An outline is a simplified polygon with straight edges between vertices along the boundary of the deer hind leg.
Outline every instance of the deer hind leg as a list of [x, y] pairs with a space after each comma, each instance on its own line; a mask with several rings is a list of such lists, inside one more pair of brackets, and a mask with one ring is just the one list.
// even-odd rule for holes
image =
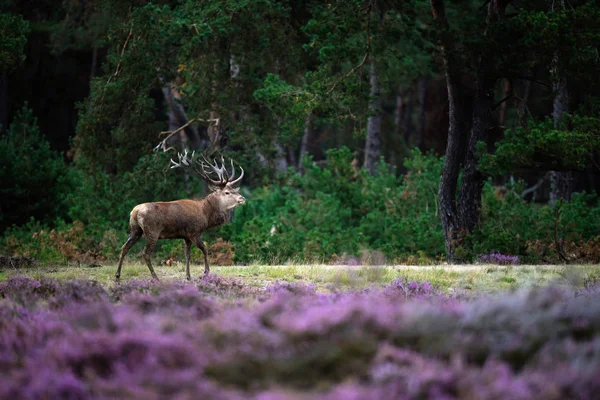
[[184, 242], [184, 247], [186, 259], [186, 278], [189, 282], [191, 280], [190, 267], [191, 250], [191, 246], [192, 242], [188, 239], [184, 239], [185, 243]]
[[159, 280], [152, 266], [151, 259], [152, 253], [155, 247], [156, 243], [158, 239], [158, 235], [148, 235], [147, 233], [146, 237], [147, 241], [142, 257], [146, 263], [154, 280]]
[[139, 240], [143, 233], [141, 229], [137, 229], [131, 231], [127, 240], [123, 246], [121, 252], [118, 265], [117, 271], [115, 275], [116, 280], [118, 281], [120, 280], [122, 265], [124, 258], [133, 245]]
[[200, 236], [194, 240], [196, 245], [203, 253], [205, 266], [204, 275], [208, 274], [210, 270], [208, 261], [207, 252], [206, 246], [204, 244]]

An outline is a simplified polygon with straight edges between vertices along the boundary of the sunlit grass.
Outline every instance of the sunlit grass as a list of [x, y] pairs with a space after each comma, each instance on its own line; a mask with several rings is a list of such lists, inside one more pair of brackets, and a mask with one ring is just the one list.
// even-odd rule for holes
[[[552, 283], [562, 285], [581, 286], [584, 279], [593, 276], [600, 277], [600, 265], [579, 265], [557, 266], [528, 265], [520, 266], [468, 265], [410, 266], [342, 266], [299, 264], [279, 265], [268, 265], [253, 264], [246, 266], [211, 266], [211, 272], [220, 275], [239, 279], [252, 286], [265, 286], [276, 281], [303, 282], [314, 282], [320, 289], [329, 288], [347, 289], [352, 288], [362, 288], [374, 284], [384, 284], [400, 276], [413, 280], [427, 280], [444, 291], [487, 292], [507, 291], [525, 287], [543, 286]], [[35, 277], [51, 277], [61, 279], [93, 279], [104, 285], [113, 284], [117, 265], [109, 264], [92, 268], [83, 266], [44, 265], [17, 270], [7, 269], [0, 271], [0, 279], [5, 279], [12, 274], [22, 273]], [[155, 265], [155, 269], [161, 280], [185, 280], [185, 265], [180, 263], [172, 266]], [[136, 279], [149, 279], [150, 275], [146, 265], [139, 262], [124, 264], [121, 276], [121, 280]], [[193, 279], [202, 276], [204, 265], [191, 265]]]

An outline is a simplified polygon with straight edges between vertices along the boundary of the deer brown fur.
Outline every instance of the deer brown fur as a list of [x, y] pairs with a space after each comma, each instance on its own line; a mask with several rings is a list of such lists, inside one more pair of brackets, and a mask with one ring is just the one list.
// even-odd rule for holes
[[[168, 202], [143, 203], [134, 207], [130, 214], [129, 231], [129, 236], [121, 251], [116, 277], [119, 281], [124, 257], [130, 249], [142, 236], [146, 236], [146, 244], [142, 257], [146, 263], [153, 278], [158, 279], [151, 263], [151, 256], [157, 241], [161, 239], [183, 239], [186, 259], [186, 279], [191, 280], [190, 269], [190, 252], [192, 244], [196, 245], [204, 254], [205, 275], [209, 273], [209, 266], [206, 247], [202, 240], [202, 234], [208, 229], [219, 226], [229, 221], [233, 208], [244, 203], [245, 199], [233, 185], [241, 180], [243, 173], [237, 179], [232, 180], [235, 172], [232, 165], [231, 178], [223, 164], [220, 169], [216, 164], [208, 164], [213, 171], [207, 171], [207, 164], [200, 162], [200, 171], [196, 167], [195, 172], [203, 179], [209, 183], [212, 193], [201, 199], [195, 200], [179, 200]], [[172, 161], [175, 167], [193, 167], [195, 163], [187, 157], [187, 153], [179, 156], [180, 163]], [[218, 180], [212, 179], [210, 172], [217, 173]]]

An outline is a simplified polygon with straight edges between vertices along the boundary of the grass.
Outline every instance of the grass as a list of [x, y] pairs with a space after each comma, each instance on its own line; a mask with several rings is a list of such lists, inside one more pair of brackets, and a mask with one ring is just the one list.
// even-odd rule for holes
[[[277, 280], [311, 282], [315, 283], [319, 289], [336, 288], [343, 289], [365, 287], [372, 284], [383, 284], [401, 276], [411, 280], [427, 280], [444, 291], [485, 292], [493, 293], [527, 287], [542, 286], [552, 283], [562, 285], [582, 286], [584, 278], [600, 277], [600, 265], [561, 265], [557, 266], [537, 265], [509, 266], [481, 265], [398, 266], [342, 266], [320, 265], [262, 265], [254, 264], [247, 266], [213, 266], [210, 271], [221, 276], [238, 278], [248, 285], [263, 287]], [[45, 265], [15, 270], [6, 268], [0, 272], [0, 281], [15, 273], [23, 273], [33, 277], [51, 277], [61, 279], [88, 279], [95, 280], [107, 286], [113, 283], [116, 265], [110, 264], [93, 268], [71, 266]], [[182, 263], [172, 266], [155, 266], [156, 271], [161, 280], [183, 280], [185, 276], [185, 268]], [[151, 276], [145, 264], [140, 263], [124, 264], [121, 279], [147, 279]], [[201, 276], [204, 267], [200, 265], [192, 265], [191, 270], [193, 277]]]

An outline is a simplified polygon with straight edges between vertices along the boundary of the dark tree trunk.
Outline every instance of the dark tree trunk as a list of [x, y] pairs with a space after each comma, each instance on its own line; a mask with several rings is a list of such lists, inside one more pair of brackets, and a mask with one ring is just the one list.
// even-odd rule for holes
[[402, 119], [403, 117], [403, 128], [404, 139], [407, 147], [411, 148], [413, 145], [412, 141], [413, 125], [412, 121], [413, 107], [413, 94], [409, 91], [404, 98], [404, 105]]
[[[445, 237], [447, 258], [452, 262], [464, 262], [463, 256], [456, 250], [464, 245], [464, 239], [478, 223], [481, 209], [481, 192], [483, 184], [483, 175], [478, 171], [479, 163], [476, 150], [478, 142], [487, 140], [488, 132], [492, 124], [493, 91], [495, 83], [492, 53], [486, 50], [481, 54], [478, 67], [475, 97], [472, 114], [467, 105], [467, 89], [461, 79], [461, 68], [446, 14], [443, 0], [430, 0], [434, 18], [442, 32], [441, 39], [441, 51], [445, 67], [449, 105], [449, 125], [448, 140], [439, 191], [441, 219]], [[502, 17], [504, 4], [496, 0], [492, 0], [488, 7], [488, 24]], [[465, 159], [464, 146], [469, 136], [469, 129], [471, 133], [468, 145], [458, 204], [456, 200], [457, 183], [461, 162]]]
[[501, 129], [505, 129], [506, 120], [509, 101], [509, 97], [511, 93], [511, 84], [510, 80], [506, 79], [504, 83], [502, 97], [503, 102], [499, 105], [498, 120], [498, 127]]
[[314, 114], [310, 113], [307, 118], [305, 122], [304, 133], [301, 144], [300, 153], [297, 167], [301, 174], [304, 172], [303, 161], [306, 156], [310, 154], [310, 149], [314, 144], [316, 137], [315, 132], [313, 128]]
[[531, 80], [526, 80], [524, 83], [523, 93], [519, 101], [517, 108], [519, 123], [521, 126], [525, 126], [529, 115], [528, 107], [527, 105], [529, 98], [531, 90]]
[[403, 98], [404, 94], [402, 89], [400, 89], [396, 97], [396, 103], [394, 111], [394, 128], [395, 136], [401, 137], [403, 131], [402, 127], [403, 115], [405, 106]]
[[[557, 50], [554, 56], [552, 69], [554, 98], [553, 103], [553, 124], [555, 129], [560, 128], [564, 115], [568, 111], [569, 95], [567, 85], [567, 80], [559, 66], [559, 60], [560, 56]], [[550, 178], [551, 186], [550, 203], [553, 207], [558, 200], [570, 200], [572, 189], [572, 181], [573, 177], [571, 171], [551, 171]], [[558, 9], [564, 8], [564, 3], [562, 0], [556, 3]]]
[[[551, 185], [550, 202], [551, 206], [555, 205], [557, 201], [562, 200], [569, 201], [571, 196], [573, 179], [572, 172], [568, 171], [551, 171], [550, 178]], [[554, 84], [555, 95], [553, 103], [553, 118], [554, 128], [558, 129], [560, 127], [564, 114], [568, 112], [568, 100], [569, 100], [566, 80], [564, 77], [556, 80]]]
[[494, 96], [494, 79], [487, 70], [491, 62], [488, 57], [482, 57], [481, 63], [486, 65], [481, 66], [482, 70], [479, 74], [473, 108], [473, 117], [471, 135], [469, 141], [461, 183], [459, 198], [459, 212], [461, 220], [461, 225], [467, 234], [471, 233], [474, 227], [478, 225], [480, 216], [481, 206], [481, 197], [484, 180], [484, 176], [479, 170], [479, 158], [477, 152], [477, 147], [479, 142], [487, 143], [488, 133], [492, 126], [492, 111]]
[[98, 51], [98, 48], [94, 45], [92, 49], [92, 59], [90, 71], [90, 80], [91, 80], [95, 77], [96, 71]]
[[[494, 67], [494, 53], [488, 49], [484, 49], [480, 56], [477, 77], [477, 85], [473, 108], [472, 130], [464, 167], [459, 197], [459, 212], [462, 226], [466, 234], [470, 234], [479, 223], [481, 212], [481, 196], [485, 177], [479, 170], [479, 158], [477, 152], [478, 143], [482, 142], [487, 145], [489, 133], [494, 126], [492, 116], [496, 78]], [[502, 3], [498, 0], [493, 0], [488, 4], [487, 25], [503, 17], [505, 3]]]
[[367, 124], [367, 134], [365, 148], [365, 156], [364, 167], [372, 174], [375, 172], [377, 164], [379, 161], [381, 154], [381, 99], [377, 79], [377, 74], [375, 65], [373, 61], [370, 62], [370, 98], [369, 109], [370, 115]]
[[[186, 124], [188, 120], [184, 107], [175, 100], [172, 90], [171, 85], [167, 84], [162, 89], [165, 99], [170, 109], [169, 118], [169, 130], [174, 130]], [[197, 130], [191, 125], [182, 131], [184, 132], [190, 148], [195, 150], [204, 147]]]
[[426, 114], [426, 98], [429, 79], [428, 77], [421, 77], [418, 81], [417, 86], [419, 106], [419, 112], [417, 134], [417, 144], [418, 148], [422, 151], [424, 150], [425, 134]]
[[457, 182], [460, 170], [460, 165], [463, 159], [463, 151], [469, 129], [469, 121], [464, 90], [462, 82], [453, 38], [445, 12], [445, 6], [443, 0], [430, 0], [434, 18], [441, 31], [441, 54], [444, 62], [449, 104], [449, 119], [448, 138], [439, 190], [440, 212], [445, 241], [446, 252], [449, 262], [462, 261], [455, 253], [456, 248], [462, 244], [464, 236], [457, 210], [456, 194]]

